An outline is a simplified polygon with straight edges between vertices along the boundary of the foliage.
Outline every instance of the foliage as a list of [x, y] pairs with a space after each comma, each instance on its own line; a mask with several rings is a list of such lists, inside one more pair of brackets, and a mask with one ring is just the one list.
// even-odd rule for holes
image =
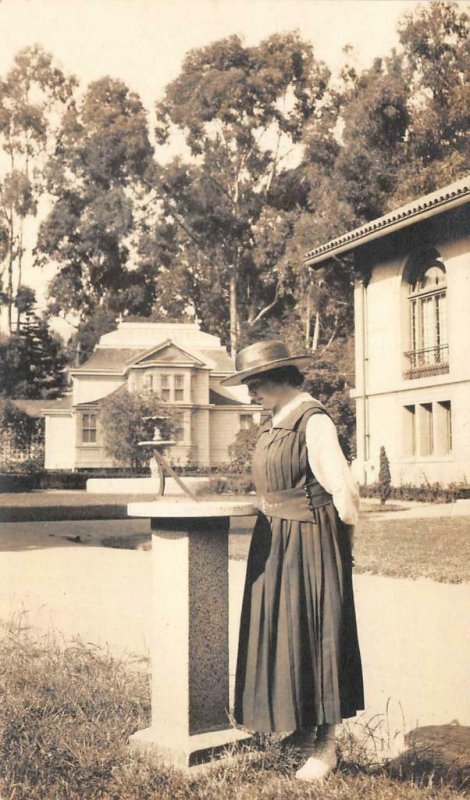
[[98, 341], [103, 335], [116, 329], [116, 316], [115, 312], [100, 307], [80, 325], [76, 334], [72, 335], [67, 344], [68, 357], [70, 362], [77, 366], [90, 358]]
[[251, 326], [275, 307], [282, 291], [282, 275], [277, 269], [276, 251], [265, 247], [266, 233], [282, 225], [288, 232], [289, 224], [272, 205], [271, 198], [276, 177], [284, 172], [287, 156], [293, 145], [300, 142], [304, 126], [322, 100], [329, 78], [326, 66], [315, 60], [312, 49], [296, 32], [272, 35], [255, 47], [244, 47], [239, 37], [233, 36], [190, 52], [185, 59], [181, 73], [167, 88], [164, 99], [157, 107], [157, 136], [160, 143], [168, 141], [170, 126], [174, 126], [183, 133], [193, 160], [187, 163], [177, 159], [159, 172], [157, 185], [166, 210], [165, 225], [157, 229], [157, 235], [166, 239], [177, 254], [170, 267], [159, 276], [159, 287], [162, 292], [169, 286], [185, 304], [190, 299], [198, 315], [206, 320], [210, 330], [215, 328], [230, 345], [232, 352], [236, 351], [242, 324]]
[[52, 258], [58, 263], [58, 271], [49, 286], [50, 311], [83, 322], [93, 317], [98, 309], [115, 317], [120, 312], [149, 313], [154, 299], [154, 282], [145, 274], [145, 268], [137, 269], [132, 257], [137, 215], [141, 214], [147, 174], [152, 166], [152, 148], [149, 141], [146, 114], [139, 97], [121, 81], [107, 77], [90, 83], [79, 105], [71, 107], [63, 117], [60, 140], [49, 165], [48, 187], [55, 200], [52, 210], [41, 225], [38, 242], [38, 263], [44, 263]]
[[0, 338], [0, 371], [2, 375], [2, 391], [8, 396], [14, 398], [54, 398], [60, 395], [66, 387], [67, 377], [65, 369], [66, 357], [62, 342], [50, 329], [46, 319], [29, 310], [24, 316], [17, 331], [9, 336]]
[[[103, 434], [105, 452], [119, 463], [125, 463], [138, 472], [144, 461], [148, 461], [150, 455], [139, 448], [138, 442], [153, 439], [155, 426], [159, 429], [162, 439], [171, 439], [175, 428], [174, 415], [171, 408], [154, 394], [139, 394], [135, 392], [130, 392], [123, 386], [104, 399], [100, 405], [100, 424]], [[157, 415], [157, 420], [151, 419]]]
[[0, 396], [0, 435], [7, 435], [14, 447], [18, 449], [28, 448], [33, 440], [43, 440], [44, 434], [44, 420], [31, 417], [19, 408], [9, 399]]
[[250, 476], [239, 474], [241, 475], [230, 475], [217, 478], [210, 478], [206, 485], [196, 488], [196, 494], [200, 495], [223, 494], [237, 494], [246, 495], [254, 492], [254, 485]]
[[251, 474], [251, 463], [254, 450], [259, 432], [259, 426], [253, 423], [248, 429], [242, 429], [238, 432], [234, 442], [229, 447], [229, 468], [231, 472], [247, 475]]
[[[25, 48], [16, 54], [12, 68], [0, 83], [0, 157], [0, 164], [6, 167], [0, 169], [0, 255], [1, 273], [5, 273], [3, 300], [7, 304], [9, 331], [13, 326], [13, 312], [17, 290], [21, 286], [23, 259], [26, 249], [25, 224], [28, 218], [35, 217], [45, 189], [45, 172], [49, 155], [57, 135], [56, 122], [71, 100], [76, 81], [74, 77], [67, 76], [54, 64], [52, 56], [37, 45]], [[19, 323], [20, 309], [17, 304], [17, 323]]]
[[391, 494], [391, 477], [389, 460], [384, 446], [380, 446], [379, 465], [378, 490], [381, 504], [384, 504]]
[[[449, 503], [454, 502], [459, 499], [470, 499], [470, 486], [465, 480], [460, 483], [456, 482], [452, 482], [445, 486], [439, 482], [428, 482], [417, 485], [406, 483], [399, 486], [391, 486], [389, 497], [396, 500], [411, 501], [416, 501], [430, 503]], [[380, 497], [380, 492], [379, 485], [377, 482], [366, 486], [361, 486], [360, 492], [362, 497]]]
[[355, 455], [356, 444], [355, 439], [355, 416], [354, 405], [349, 393], [354, 383], [354, 346], [352, 337], [346, 340], [342, 339], [335, 340], [330, 347], [322, 351], [312, 354], [312, 367], [306, 370], [305, 390], [309, 392], [324, 404], [334, 420], [336, 427], [340, 444], [347, 459], [352, 460]]

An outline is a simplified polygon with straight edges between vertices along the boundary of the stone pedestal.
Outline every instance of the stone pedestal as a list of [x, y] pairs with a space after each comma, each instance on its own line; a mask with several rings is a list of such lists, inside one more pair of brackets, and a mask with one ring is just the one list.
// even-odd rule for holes
[[168, 763], [181, 767], [188, 767], [205, 761], [231, 743], [246, 738], [246, 734], [232, 727], [229, 718], [228, 559], [228, 535], [231, 516], [253, 515], [257, 512], [250, 503], [235, 501], [205, 501], [197, 502], [167, 498], [151, 502], [128, 504], [129, 516], [150, 517], [152, 526], [153, 594], [152, 689], [152, 724], [150, 728], [138, 732], [131, 737], [132, 745], [154, 753]]

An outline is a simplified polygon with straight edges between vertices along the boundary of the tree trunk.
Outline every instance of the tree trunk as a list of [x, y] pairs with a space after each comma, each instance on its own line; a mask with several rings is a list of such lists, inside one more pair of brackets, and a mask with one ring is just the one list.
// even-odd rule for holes
[[234, 271], [230, 277], [230, 283], [229, 287], [230, 295], [230, 349], [232, 357], [235, 357], [238, 347], [238, 334], [239, 328], [237, 290], [238, 286], [236, 273]]
[[310, 335], [311, 313], [311, 308], [310, 297], [311, 296], [307, 295], [306, 302], [306, 307], [305, 330], [305, 347], [307, 351], [309, 350], [310, 340]]
[[317, 349], [318, 345], [320, 329], [320, 314], [317, 310], [317, 312], [315, 316], [315, 322], [313, 338], [312, 347], [312, 351], [315, 351]]

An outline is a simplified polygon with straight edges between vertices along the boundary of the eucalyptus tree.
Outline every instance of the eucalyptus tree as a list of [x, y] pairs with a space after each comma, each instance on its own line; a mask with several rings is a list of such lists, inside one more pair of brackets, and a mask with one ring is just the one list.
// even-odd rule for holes
[[8, 328], [12, 331], [15, 294], [22, 281], [23, 259], [28, 246], [25, 237], [25, 223], [37, 215], [40, 199], [45, 189], [45, 173], [49, 156], [55, 145], [58, 122], [63, 111], [71, 101], [76, 83], [74, 76], [66, 76], [62, 70], [54, 64], [53, 57], [39, 46], [35, 45], [20, 51], [15, 57], [12, 68], [0, 82], [0, 257], [2, 280], [2, 298], [8, 309]]
[[210, 306], [215, 325], [223, 325], [223, 318], [229, 319], [228, 330], [223, 330], [233, 353], [237, 348], [242, 325], [252, 326], [274, 308], [282, 289], [282, 277], [257, 257], [256, 242], [262, 226], [275, 227], [276, 217], [269, 213], [274, 184], [293, 164], [306, 122], [315, 114], [327, 90], [329, 72], [325, 65], [315, 59], [311, 45], [303, 41], [297, 33], [275, 34], [255, 47], [245, 47], [237, 35], [189, 52], [178, 77], [168, 85], [163, 99], [157, 106], [157, 139], [160, 144], [167, 142], [173, 129], [182, 133], [190, 154], [189, 158], [174, 161], [157, 176], [159, 195], [163, 202], [166, 226], [170, 226], [178, 254], [178, 268], [169, 268], [159, 277], [162, 285], [178, 283], [183, 291], [190, 291], [197, 313]]
[[152, 147], [149, 140], [146, 112], [138, 95], [130, 90], [122, 81], [105, 77], [90, 84], [80, 102], [72, 106], [63, 117], [59, 139], [49, 167], [49, 190], [54, 198], [53, 207], [41, 226], [38, 241], [38, 263], [53, 259], [57, 266], [57, 272], [49, 285], [49, 311], [69, 319], [77, 325], [87, 322], [98, 312], [109, 316], [153, 307], [153, 288], [145, 284], [144, 275], [137, 267], [133, 254], [136, 219], [139, 210], [140, 194], [145, 194], [146, 174], [152, 167]]

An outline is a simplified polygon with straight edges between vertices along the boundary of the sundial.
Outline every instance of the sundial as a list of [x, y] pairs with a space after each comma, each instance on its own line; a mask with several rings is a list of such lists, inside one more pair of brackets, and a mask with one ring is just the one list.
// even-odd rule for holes
[[[169, 474], [183, 491], [187, 495], [194, 501], [199, 502], [198, 498], [175, 472], [166, 458], [163, 454], [165, 449], [176, 445], [176, 441], [169, 439], [163, 439], [158, 426], [155, 426], [153, 439], [145, 440], [138, 442], [138, 446], [152, 450], [152, 458], [150, 464], [151, 475], [156, 478], [157, 483], [156, 488], [156, 493], [157, 497], [163, 497], [165, 489], [165, 472]], [[155, 416], [145, 418], [157, 421], [166, 417]]]

